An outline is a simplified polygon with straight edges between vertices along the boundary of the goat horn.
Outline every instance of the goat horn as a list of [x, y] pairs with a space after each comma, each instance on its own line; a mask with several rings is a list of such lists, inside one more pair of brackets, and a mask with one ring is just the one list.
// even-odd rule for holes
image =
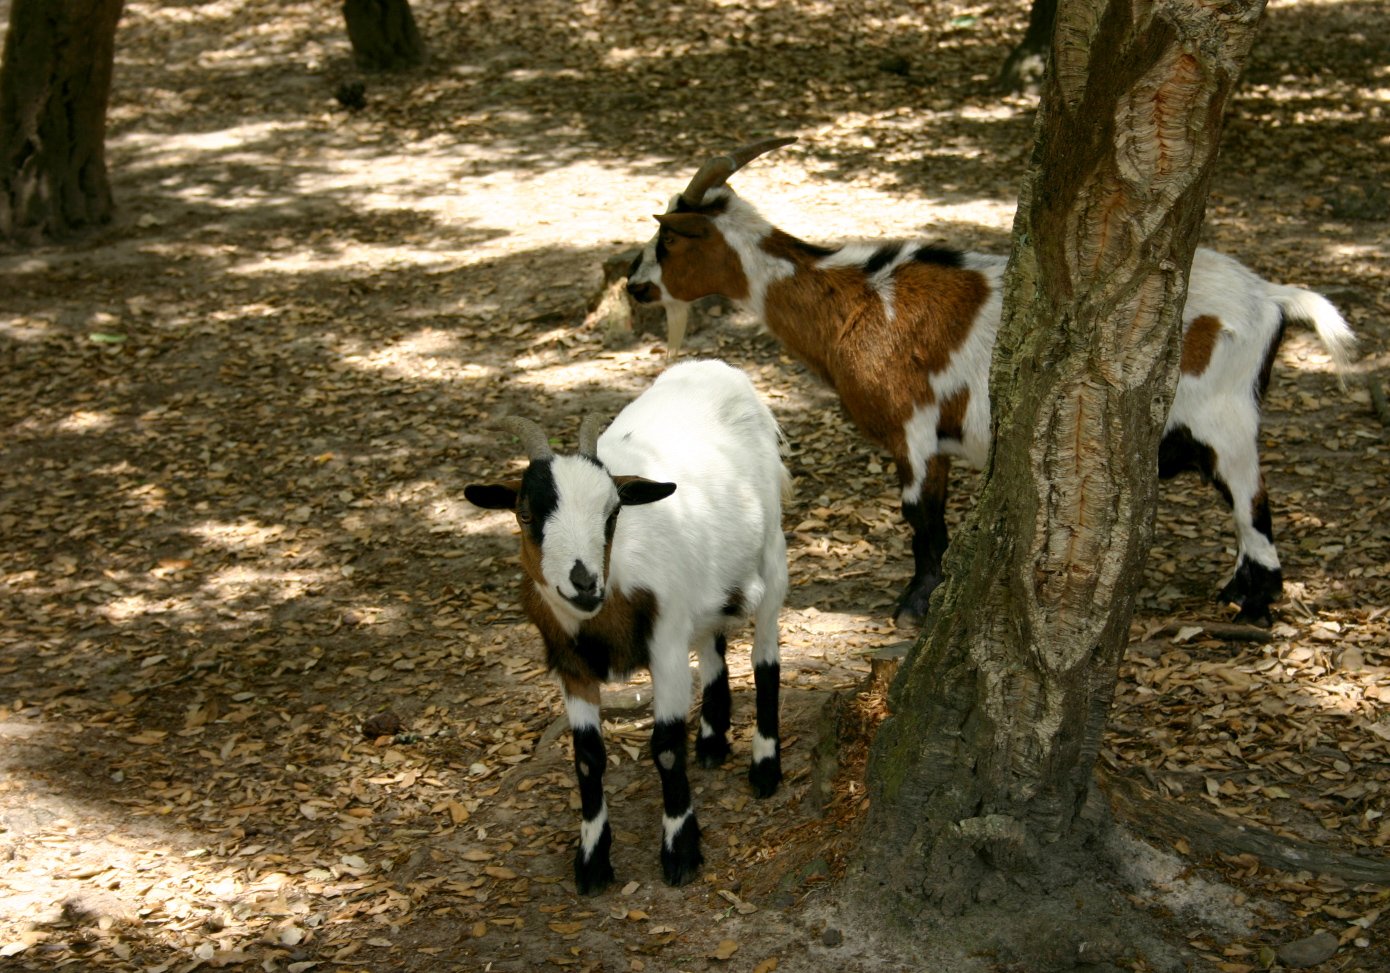
[[537, 423], [524, 417], [508, 416], [497, 420], [495, 425], [516, 435], [521, 441], [528, 458], [534, 461], [552, 458], [554, 454], [549, 444], [548, 437]]
[[695, 175], [685, 190], [680, 194], [683, 201], [689, 206], [700, 206], [707, 191], [724, 184], [731, 175], [760, 155], [797, 141], [796, 137], [783, 137], [762, 140], [736, 149], [726, 155], [718, 156], [706, 162]]
[[597, 440], [604, 426], [604, 421], [602, 417], [596, 414], [586, 414], [582, 419], [579, 432], [578, 447], [580, 455], [595, 459], [597, 459]]

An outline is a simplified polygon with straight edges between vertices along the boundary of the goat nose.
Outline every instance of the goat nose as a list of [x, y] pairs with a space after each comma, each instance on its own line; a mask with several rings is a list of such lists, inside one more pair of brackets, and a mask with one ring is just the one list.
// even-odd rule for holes
[[593, 594], [597, 588], [597, 577], [584, 566], [580, 561], [576, 560], [571, 570], [569, 578], [577, 593], [586, 594]]
[[660, 293], [657, 287], [649, 282], [629, 282], [626, 289], [633, 298], [640, 303], [651, 303], [659, 299]]

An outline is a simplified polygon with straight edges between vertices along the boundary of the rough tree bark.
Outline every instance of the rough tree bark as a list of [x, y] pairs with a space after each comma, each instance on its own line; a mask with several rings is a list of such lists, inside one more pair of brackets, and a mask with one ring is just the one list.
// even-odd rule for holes
[[901, 669], [867, 769], [872, 808], [860, 857], [865, 892], [916, 912], [925, 900], [951, 916], [1018, 886], [1046, 888], [1085, 843], [1093, 814], [1082, 814], [1152, 531], [1158, 446], [1177, 378], [1179, 318], [1226, 105], [1252, 41], [1264, 0], [1202, 4], [1192, 0], [1062, 0], [1031, 162], [1016, 215], [1003, 321], [991, 377], [995, 441], [981, 496], [967, 524], [952, 540], [943, 584], [933, 599], [928, 627]]
[[357, 63], [362, 69], [377, 71], [396, 70], [417, 66], [424, 61], [425, 50], [408, 0], [344, 0], [343, 9], [347, 30]]
[[58, 238], [110, 220], [113, 207], [104, 154], [107, 104], [112, 80], [115, 31], [124, 0], [14, 0], [0, 70], [0, 238], [22, 243]]
[[997, 85], [1007, 91], [1022, 91], [1035, 89], [1041, 84], [1050, 48], [1053, 29], [1055, 23], [1058, 0], [1033, 0], [1024, 37], [1006, 58], [996, 78]]

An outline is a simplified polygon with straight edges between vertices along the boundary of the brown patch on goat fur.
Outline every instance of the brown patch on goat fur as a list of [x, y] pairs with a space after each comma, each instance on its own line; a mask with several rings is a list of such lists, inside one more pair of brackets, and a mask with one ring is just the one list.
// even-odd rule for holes
[[649, 645], [659, 608], [655, 595], [649, 589], [639, 588], [629, 594], [613, 589], [607, 592], [603, 606], [595, 616], [581, 623], [577, 633], [572, 636], [560, 625], [534, 581], [528, 577], [523, 583], [522, 608], [540, 634], [546, 647], [548, 669], [558, 673], [568, 690], [571, 680], [577, 685], [617, 678], [649, 665]]
[[1203, 315], [1194, 319], [1187, 328], [1183, 338], [1180, 367], [1183, 374], [1199, 376], [1205, 371], [1209, 364], [1222, 328], [1221, 320], [1211, 315]]
[[525, 574], [534, 584], [541, 585], [546, 584], [541, 565], [541, 552], [540, 547], [531, 536], [526, 526], [522, 524], [521, 531], [521, 540], [520, 563]]
[[561, 673], [561, 680], [567, 696], [579, 699], [596, 707], [600, 706], [600, 682], [596, 680], [578, 678], [572, 675]]
[[710, 223], [707, 236], [698, 240], [672, 234], [665, 238], [665, 253], [661, 261], [661, 280], [667, 292], [675, 299], [688, 302], [716, 293], [732, 300], [745, 300], [749, 294], [749, 284], [740, 258], [720, 232]]
[[817, 268], [815, 256], [797, 248], [800, 241], [773, 233], [764, 244], [765, 251], [796, 263], [797, 274], [769, 285], [766, 304], [766, 325], [793, 353], [836, 389], [849, 416], [867, 437], [888, 449], [898, 462], [906, 462], [905, 424], [917, 406], [934, 401], [929, 377], [945, 369], [968, 336], [990, 291], [988, 281], [977, 271], [918, 262], [903, 263], [893, 275], [895, 317], [890, 322], [881, 298], [858, 267]]

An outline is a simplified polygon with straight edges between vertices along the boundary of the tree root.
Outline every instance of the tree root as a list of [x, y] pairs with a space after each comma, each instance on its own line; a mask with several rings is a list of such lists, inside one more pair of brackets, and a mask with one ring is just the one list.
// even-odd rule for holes
[[1267, 867], [1286, 872], [1304, 871], [1332, 876], [1353, 883], [1390, 883], [1390, 861], [1375, 860], [1329, 848], [1311, 841], [1279, 835], [1254, 825], [1246, 824], [1147, 792], [1135, 782], [1098, 770], [1097, 777], [1116, 817], [1142, 834], [1171, 843], [1183, 839], [1197, 855], [1252, 855]]

